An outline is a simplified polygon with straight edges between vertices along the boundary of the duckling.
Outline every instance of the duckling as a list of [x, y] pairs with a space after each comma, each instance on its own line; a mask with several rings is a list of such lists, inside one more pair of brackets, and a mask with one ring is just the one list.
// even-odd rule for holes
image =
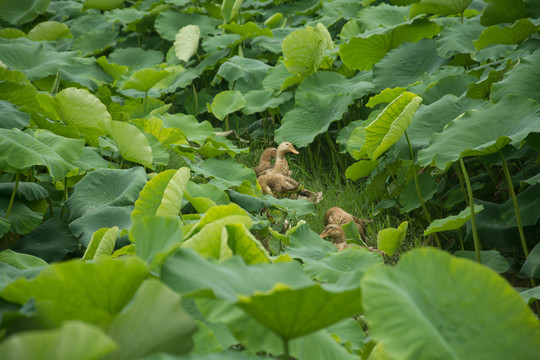
[[285, 176], [290, 176], [291, 172], [289, 169], [288, 163], [285, 157], [285, 153], [291, 152], [295, 154], [299, 154], [299, 153], [290, 142], [284, 142], [279, 145], [277, 149], [276, 161], [272, 171], [281, 174]]
[[337, 224], [341, 226], [350, 222], [353, 220], [363, 241], [366, 241], [366, 237], [365, 233], [364, 224], [368, 222], [373, 222], [370, 220], [363, 220], [356, 217], [350, 214], [342, 209], [338, 207], [333, 207], [326, 211], [325, 216], [325, 225], [332, 224]]
[[261, 155], [259, 164], [258, 166], [254, 168], [257, 177], [258, 177], [265, 174], [269, 171], [273, 169], [273, 166], [270, 161], [272, 157], [273, 158], [277, 156], [277, 150], [275, 147], [271, 147], [264, 150]]
[[277, 194], [281, 194], [297, 190], [300, 184], [293, 179], [288, 176], [283, 175], [275, 172], [276, 171], [270, 171], [263, 175], [257, 178], [261, 186], [262, 190], [264, 194], [269, 194], [277, 198]]
[[349, 247], [357, 247], [366, 249], [371, 252], [375, 252], [385, 256], [385, 252], [373, 247], [366, 247], [355, 244], [348, 244], [346, 239], [346, 235], [343, 229], [340, 225], [336, 224], [328, 224], [325, 228], [325, 230], [319, 235], [323, 238], [327, 236], [331, 239], [333, 243], [339, 251], [341, 251]]

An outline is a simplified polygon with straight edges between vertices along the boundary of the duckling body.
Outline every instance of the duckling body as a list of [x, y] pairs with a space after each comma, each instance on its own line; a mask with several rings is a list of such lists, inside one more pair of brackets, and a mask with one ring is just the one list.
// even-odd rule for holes
[[365, 247], [355, 244], [348, 244], [346, 239], [346, 235], [341, 225], [335, 224], [328, 224], [325, 229], [320, 235], [322, 238], [329, 237], [338, 250], [341, 251], [349, 247], [357, 247], [366, 249], [371, 252], [375, 252], [384, 255], [385, 253], [378, 249], [371, 247]]
[[257, 177], [261, 176], [265, 174], [273, 169], [273, 166], [270, 161], [272, 157], [273, 158], [277, 156], [277, 149], [273, 147], [272, 148], [268, 148], [263, 151], [261, 155], [259, 165], [253, 169], [255, 172]]
[[277, 149], [276, 160], [275, 164], [273, 168], [273, 171], [279, 174], [286, 176], [290, 176], [290, 172], [287, 160], [286, 161], [285, 155], [289, 152], [296, 154], [300, 154], [299, 153], [290, 142], [284, 142], [279, 145]]
[[341, 226], [348, 223], [352, 221], [354, 222], [363, 241], [366, 241], [365, 229], [364, 228], [364, 223], [372, 221], [367, 220], [363, 220], [356, 217], [350, 214], [342, 209], [338, 207], [333, 207], [326, 211], [325, 216], [325, 225], [336, 224]]
[[282, 194], [287, 192], [296, 191], [300, 184], [288, 176], [283, 175], [275, 172], [276, 171], [270, 171], [265, 174], [257, 178], [261, 186], [261, 188], [264, 194], [269, 194], [277, 198], [277, 194]]

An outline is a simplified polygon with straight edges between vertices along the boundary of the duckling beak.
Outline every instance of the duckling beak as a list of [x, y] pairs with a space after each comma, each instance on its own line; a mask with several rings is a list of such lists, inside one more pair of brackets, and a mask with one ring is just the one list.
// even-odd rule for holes
[[320, 234], [321, 239], [322, 238], [323, 238], [327, 236], [328, 236], [328, 231], [326, 230], [324, 231]]
[[290, 145], [289, 147], [289, 151], [295, 154], [299, 154], [299, 152], [295, 149], [293, 145]]

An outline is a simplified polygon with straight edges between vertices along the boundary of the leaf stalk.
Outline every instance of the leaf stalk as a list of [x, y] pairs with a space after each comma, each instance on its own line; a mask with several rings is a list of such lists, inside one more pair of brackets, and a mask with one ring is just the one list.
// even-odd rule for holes
[[463, 175], [465, 181], [468, 194], [471, 214], [471, 224], [473, 235], [474, 244], [477, 262], [481, 263], [480, 250], [481, 252], [481, 244], [478, 235], [477, 231], [475, 215], [474, 206], [474, 201], [472, 189], [470, 182], [463, 159], [461, 156], [459, 160]]

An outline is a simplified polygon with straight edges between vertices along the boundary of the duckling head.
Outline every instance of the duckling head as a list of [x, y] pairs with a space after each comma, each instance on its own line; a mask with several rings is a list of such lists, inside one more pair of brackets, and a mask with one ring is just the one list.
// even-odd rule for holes
[[320, 234], [321, 238], [328, 237], [333, 241], [331, 242], [337, 243], [346, 242], [346, 237], [345, 233], [343, 229], [340, 225], [334, 224], [328, 224], [325, 228], [325, 230]]
[[288, 152], [291, 152], [295, 154], [299, 154], [299, 153], [294, 147], [292, 143], [288, 142], [284, 142], [279, 145], [277, 150], [278, 154], [284, 154]]

